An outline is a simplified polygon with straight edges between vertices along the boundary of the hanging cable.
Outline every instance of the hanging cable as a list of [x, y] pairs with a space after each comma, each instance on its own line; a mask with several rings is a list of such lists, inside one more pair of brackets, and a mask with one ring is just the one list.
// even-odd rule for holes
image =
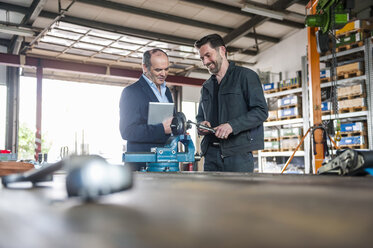
[[[331, 54], [332, 52], [331, 69], [330, 68], [331, 76], [331, 80], [332, 78], [331, 85], [331, 95], [332, 107], [335, 118], [335, 123], [333, 123], [335, 135], [335, 140], [337, 141], [341, 141], [340, 126], [339, 114], [338, 97], [338, 92], [337, 88], [338, 88], [337, 82], [338, 76], [336, 70], [338, 63], [337, 64], [336, 49], [336, 41], [337, 37], [335, 35], [335, 9], [336, 5], [335, 3], [331, 9], [331, 31], [330, 29], [332, 40], [332, 49]], [[330, 120], [331, 122], [331, 118], [330, 116]]]

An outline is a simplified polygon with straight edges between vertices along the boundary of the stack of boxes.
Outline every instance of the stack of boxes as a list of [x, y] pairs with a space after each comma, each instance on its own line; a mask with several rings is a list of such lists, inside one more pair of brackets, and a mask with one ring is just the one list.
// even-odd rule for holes
[[[283, 128], [279, 130], [276, 128], [270, 129], [266, 129], [264, 132], [264, 146], [265, 146], [264, 150], [267, 151], [273, 151], [271, 152], [280, 151], [293, 151], [298, 145], [301, 139], [302, 135], [302, 128], [298, 127], [294, 127], [290, 128]], [[299, 150], [304, 150], [301, 146]]]
[[301, 113], [301, 104], [300, 97], [296, 95], [289, 95], [282, 98], [278, 99], [278, 112], [277, 114], [279, 119], [283, 119], [294, 118], [298, 117]]
[[278, 151], [279, 149], [279, 143], [278, 139], [279, 137], [279, 133], [278, 129], [269, 129], [264, 131], [264, 149], [268, 151]]
[[336, 31], [336, 36], [339, 38], [336, 41], [337, 52], [345, 50], [353, 47], [360, 46], [363, 44], [363, 40], [370, 35], [369, 30], [373, 30], [373, 23], [369, 21], [363, 20], [356, 20], [356, 21], [346, 24], [343, 28]]
[[320, 69], [320, 81], [323, 82], [327, 82], [331, 81], [331, 76], [330, 69], [328, 68], [323, 68], [325, 69]]
[[293, 78], [281, 81], [278, 83], [278, 87], [280, 91], [289, 89], [294, 88], [302, 87], [301, 86], [301, 81], [299, 77], [295, 77], [297, 78]]
[[281, 82], [263, 83], [263, 91], [266, 93], [273, 93], [279, 91], [287, 90], [289, 89], [301, 87], [301, 78], [299, 77], [289, 79], [280, 81]]
[[341, 148], [366, 148], [366, 138], [367, 140], [365, 129], [365, 124], [362, 122], [354, 122], [350, 123], [341, 123], [341, 133], [342, 137], [338, 144]]
[[[362, 62], [355, 62], [351, 63], [348, 63], [341, 65], [336, 68], [336, 72], [338, 77], [338, 79], [350, 78], [351, 77], [359, 76], [363, 74], [364, 74], [364, 63]], [[350, 62], [349, 60], [348, 62]]]
[[[301, 105], [301, 98], [299, 95], [291, 94], [295, 92], [300, 92], [300, 90], [291, 90], [293, 89], [301, 87], [300, 73], [297, 73], [297, 77], [275, 83], [267, 84], [263, 84], [264, 93], [280, 92], [270, 97], [267, 98], [267, 102], [269, 111], [267, 121], [277, 121], [296, 118], [300, 118], [302, 106]], [[302, 134], [302, 128], [282, 128], [284, 124], [276, 124], [274, 123], [267, 126], [264, 132], [264, 148], [263, 152], [269, 152], [292, 151], [298, 146], [300, 137]], [[270, 162], [271, 158], [278, 158], [282, 159], [286, 157], [282, 156], [276, 156], [276, 154], [268, 155], [265, 156], [265, 161], [263, 165], [263, 171], [268, 172], [276, 173], [281, 171], [283, 164], [278, 164], [276, 161]], [[292, 164], [287, 166], [297, 171], [302, 171], [297, 164]], [[287, 90], [292, 93], [287, 93]]]
[[351, 86], [339, 87], [337, 91], [338, 98], [339, 100], [338, 102], [339, 108], [342, 112], [345, 110], [347, 111], [354, 110], [354, 108], [365, 108], [366, 106], [366, 101], [364, 97], [364, 91], [363, 84], [359, 83]]
[[278, 86], [277, 88], [278, 84], [273, 82], [271, 83], [264, 83], [263, 86], [263, 91], [266, 93], [270, 93], [277, 92]]
[[[302, 136], [302, 128], [298, 127], [294, 127], [292, 128], [284, 128], [280, 130], [280, 143], [281, 151], [291, 151], [295, 149], [298, 145]], [[299, 150], [303, 150], [301, 147]]]

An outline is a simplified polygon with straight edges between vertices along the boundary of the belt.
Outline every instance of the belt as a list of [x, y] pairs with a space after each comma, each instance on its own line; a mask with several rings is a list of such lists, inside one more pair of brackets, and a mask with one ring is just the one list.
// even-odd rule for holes
[[215, 147], [220, 147], [220, 143], [218, 142], [213, 142], [208, 145]]

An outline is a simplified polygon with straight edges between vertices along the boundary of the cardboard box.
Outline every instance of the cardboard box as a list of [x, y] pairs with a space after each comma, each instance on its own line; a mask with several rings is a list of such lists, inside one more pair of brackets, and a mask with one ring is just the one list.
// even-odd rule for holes
[[351, 136], [349, 137], [342, 137], [340, 141], [339, 140], [339, 144], [340, 146], [347, 145], [361, 145], [365, 144], [365, 141], [364, 136]]
[[299, 139], [297, 138], [291, 138], [289, 139], [283, 139], [280, 141], [280, 145], [281, 149], [295, 149], [299, 143]]
[[265, 130], [264, 133], [264, 138], [278, 138], [279, 136], [279, 131], [276, 129], [272, 129], [268, 130]]
[[363, 85], [361, 84], [356, 84], [351, 86], [341, 87], [337, 88], [337, 93], [338, 97], [342, 97], [352, 95], [359, 95], [363, 94]]
[[343, 34], [350, 32], [354, 30], [362, 29], [365, 30], [372, 30], [373, 28], [373, 23], [369, 21], [363, 20], [355, 20], [357, 21], [347, 23], [344, 27], [338, 30], [336, 30], [336, 34], [337, 36]]
[[272, 150], [273, 149], [279, 149], [279, 142], [277, 141], [265, 141], [264, 144], [264, 149]]
[[331, 69], [324, 69], [320, 70], [320, 79], [326, 78], [330, 78], [331, 77], [330, 70]]
[[281, 137], [288, 136], [295, 136], [302, 135], [302, 128], [298, 127], [293, 127], [295, 128], [284, 128], [280, 130], [280, 135]]
[[339, 37], [336, 41], [336, 45], [337, 49], [338, 47], [350, 44], [353, 44], [359, 42], [359, 41], [363, 41], [366, 36], [364, 33], [360, 32], [355, 32], [357, 33], [351, 33], [351, 34], [344, 37]]
[[364, 67], [363, 62], [354, 62], [356, 63], [352, 63], [339, 66], [336, 68], [337, 74], [338, 75], [346, 73], [348, 73], [356, 71], [363, 71], [364, 69]]
[[350, 99], [338, 101], [339, 108], [341, 109], [346, 108], [358, 107], [362, 107], [366, 106], [365, 103], [365, 99], [363, 98], [356, 98], [354, 99]]
[[300, 78], [296, 77], [297, 78], [293, 78], [281, 81], [280, 83], [279, 81], [279, 88], [281, 88], [293, 86], [299, 86], [301, 85], [301, 81]]
[[291, 107], [293, 108], [283, 109], [278, 110], [278, 116], [279, 118], [286, 117], [294, 116], [298, 116], [300, 111], [299, 111], [298, 107]]
[[364, 130], [364, 123], [362, 122], [355, 122], [353, 123], [341, 123], [341, 130], [342, 134], [344, 132], [363, 132]]
[[284, 107], [292, 105], [297, 105], [300, 101], [299, 97], [296, 95], [289, 95], [280, 99], [278, 99], [278, 105], [279, 109], [280, 107]]
[[327, 101], [323, 101], [325, 102], [322, 102], [321, 110], [324, 111], [330, 111], [331, 109], [331, 102]]
[[263, 85], [263, 90], [266, 91], [270, 90], [277, 89], [277, 83], [266, 83], [264, 84]]

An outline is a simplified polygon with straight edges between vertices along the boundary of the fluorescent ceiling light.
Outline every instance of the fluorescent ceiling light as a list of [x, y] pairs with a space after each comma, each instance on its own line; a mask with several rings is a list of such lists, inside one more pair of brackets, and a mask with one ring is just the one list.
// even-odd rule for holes
[[283, 13], [259, 7], [256, 6], [251, 4], [245, 4], [241, 9], [242, 11], [263, 16], [280, 20], [283, 20], [285, 15]]
[[23, 36], [27, 37], [31, 37], [35, 35], [35, 32], [30, 29], [22, 28], [15, 26], [4, 25], [0, 24], [0, 33], [7, 33], [7, 34]]

